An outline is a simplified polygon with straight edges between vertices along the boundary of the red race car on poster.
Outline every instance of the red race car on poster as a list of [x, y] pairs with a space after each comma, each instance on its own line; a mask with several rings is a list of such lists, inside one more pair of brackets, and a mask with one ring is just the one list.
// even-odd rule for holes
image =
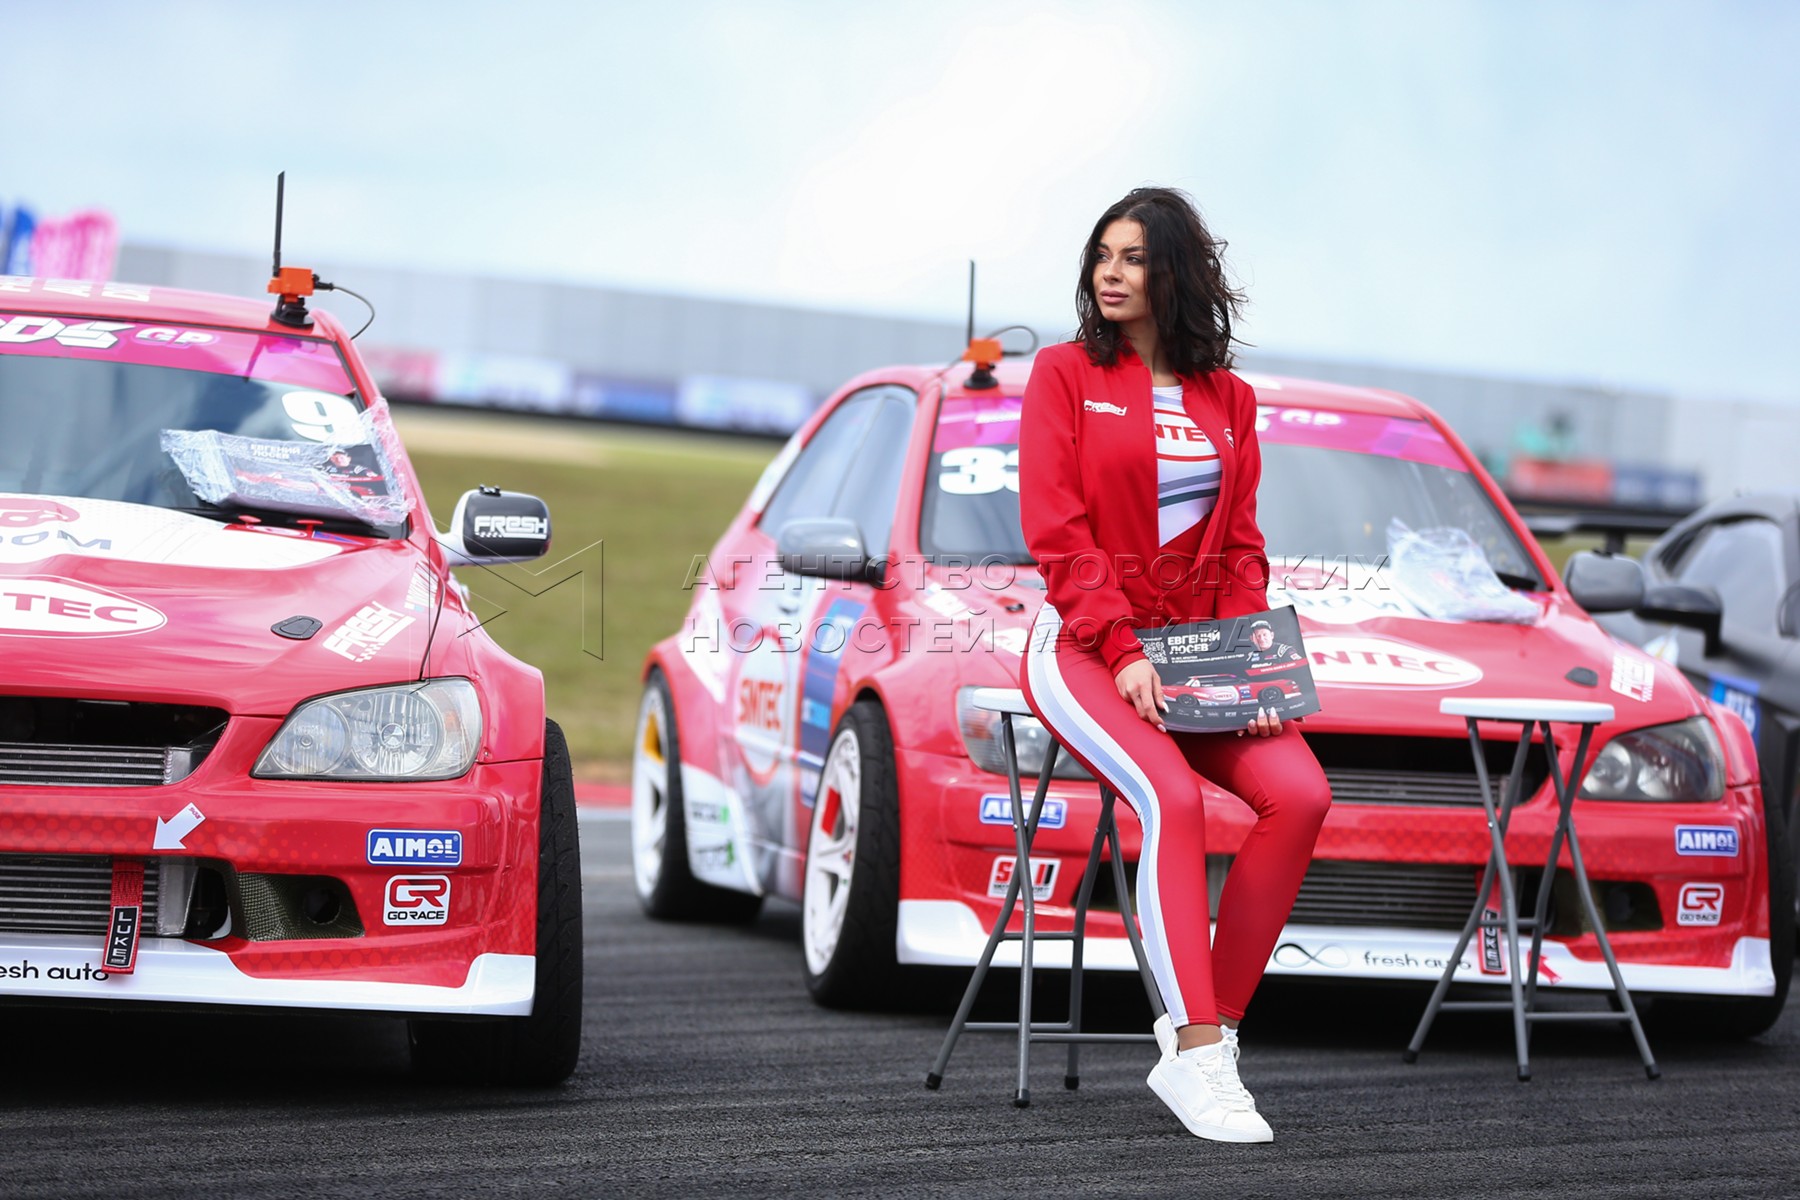
[[570, 1074], [579, 1048], [581, 929], [577, 835], [567, 748], [546, 712], [541, 674], [505, 654], [478, 626], [448, 566], [538, 558], [549, 547], [549, 516], [540, 500], [487, 488], [465, 494], [448, 535], [438, 535], [386, 408], [340, 323], [284, 298], [285, 320], [261, 302], [127, 285], [0, 278], [0, 823], [0, 997], [40, 1003], [160, 1003], [349, 1010], [409, 1016], [415, 1064], [438, 1076], [551, 1083]]
[[[976, 687], [1014, 688], [1028, 628], [1044, 594], [1020, 533], [1016, 469], [1024, 365], [996, 371], [907, 367], [867, 372], [833, 395], [778, 455], [695, 577], [688, 619], [648, 655], [634, 762], [632, 825], [636, 886], [650, 915], [746, 920], [771, 894], [801, 902], [805, 979], [820, 1002], [849, 1005], [891, 1000], [905, 966], [974, 964], [1015, 863], [996, 716], [971, 704]], [[1296, 605], [1323, 710], [1301, 727], [1334, 785], [1334, 805], [1270, 972], [1333, 979], [1436, 981], [1471, 908], [1489, 841], [1464, 724], [1438, 712], [1446, 695], [1539, 696], [1612, 702], [1576, 811], [1589, 872], [1630, 987], [1692, 1007], [1712, 1030], [1759, 1031], [1779, 1014], [1793, 966], [1784, 853], [1742, 721], [1697, 693], [1674, 669], [1611, 637], [1584, 612], [1468, 448], [1424, 405], [1389, 392], [1247, 376], [1258, 392], [1265, 473], [1258, 514], [1276, 570], [1268, 602]], [[1032, 871], [1041, 928], [1069, 928], [1097, 811], [1097, 788], [1070, 757], [1058, 759]], [[1557, 896], [1540, 979], [1551, 989], [1606, 989], [1609, 975], [1572, 895]], [[1554, 816], [1544, 754], [1573, 752], [1562, 743], [1528, 753], [1530, 798], [1513, 817], [1513, 861], [1528, 887], [1541, 873]], [[1253, 817], [1233, 796], [1210, 793], [1208, 874], [1215, 898]], [[1089, 935], [1087, 962], [1124, 971], [1134, 966], [1115, 908]], [[1047, 734], [1027, 719], [1018, 744], [1027, 776], [1043, 761]], [[1470, 955], [1460, 971], [1470, 982], [1504, 980], [1485, 955]], [[1139, 830], [1123, 813], [1124, 854], [1135, 871]], [[1068, 949], [1045, 943], [1038, 961], [1067, 963]], [[1097, 910], [1113, 894], [1106, 871], [1096, 883]], [[1512, 748], [1492, 744], [1493, 762], [1510, 764]]]
[[1302, 696], [1303, 690], [1294, 680], [1275, 678], [1256, 683], [1231, 675], [1192, 676], [1183, 683], [1163, 686], [1164, 697], [1173, 706], [1180, 704], [1185, 708], [1249, 706], [1274, 704], [1283, 699]]

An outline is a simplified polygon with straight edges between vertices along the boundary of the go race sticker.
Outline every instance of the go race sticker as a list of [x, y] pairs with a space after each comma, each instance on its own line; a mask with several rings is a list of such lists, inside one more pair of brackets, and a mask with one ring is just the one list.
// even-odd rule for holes
[[1342, 686], [1405, 686], [1427, 688], [1453, 688], [1475, 683], [1483, 677], [1479, 666], [1438, 650], [1383, 638], [1327, 634], [1307, 639], [1315, 683]]
[[1677, 922], [1679, 926], [1716, 926], [1720, 924], [1725, 889], [1721, 883], [1695, 882], [1683, 885], [1678, 895]]
[[448, 919], [451, 884], [450, 877], [442, 875], [409, 875], [390, 877], [384, 890], [384, 923], [391, 926], [445, 925]]
[[25, 576], [0, 581], [0, 635], [40, 637], [106, 637], [143, 633], [162, 627], [166, 622], [165, 615], [154, 607], [114, 592], [55, 577]]

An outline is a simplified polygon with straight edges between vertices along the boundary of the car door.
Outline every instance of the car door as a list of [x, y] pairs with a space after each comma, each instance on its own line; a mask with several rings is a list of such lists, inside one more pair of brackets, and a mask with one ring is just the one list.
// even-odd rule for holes
[[901, 462], [910, 428], [914, 397], [909, 389], [880, 386], [860, 390], [839, 401], [793, 458], [751, 529], [733, 549], [734, 570], [720, 592], [721, 609], [732, 638], [732, 675], [725, 698], [733, 790], [742, 798], [752, 867], [766, 889], [797, 895], [798, 875], [791, 862], [805, 827], [796, 810], [811, 802], [823, 756], [841, 643], [815, 636], [820, 624], [853, 625], [873, 588], [825, 581], [782, 571], [776, 554], [781, 528], [791, 520], [840, 515], [857, 521], [872, 555], [885, 552]]

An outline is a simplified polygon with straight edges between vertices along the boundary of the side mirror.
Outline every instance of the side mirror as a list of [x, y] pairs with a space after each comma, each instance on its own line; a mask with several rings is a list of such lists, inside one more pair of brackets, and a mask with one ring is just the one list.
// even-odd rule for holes
[[485, 486], [463, 493], [453, 513], [449, 532], [437, 535], [437, 540], [451, 559], [451, 566], [533, 561], [549, 551], [551, 532], [550, 515], [546, 504], [536, 496]]
[[1591, 614], [1635, 610], [1642, 603], [1645, 595], [1645, 577], [1642, 566], [1637, 560], [1616, 555], [1582, 551], [1571, 556], [1564, 573], [1564, 582], [1571, 595], [1582, 608]]
[[777, 539], [778, 560], [784, 570], [801, 575], [865, 582], [870, 580], [870, 563], [860, 531], [854, 522], [844, 518], [804, 518], [790, 521], [783, 525]]
[[1785, 638], [1793, 638], [1800, 634], [1800, 584], [1795, 584], [1785, 592], [1777, 608], [1777, 634]]
[[1722, 649], [1720, 634], [1722, 603], [1717, 590], [1712, 587], [1669, 584], [1657, 586], [1648, 590], [1634, 612], [1640, 619], [1698, 629], [1704, 636], [1704, 652], [1707, 657], [1716, 657]]

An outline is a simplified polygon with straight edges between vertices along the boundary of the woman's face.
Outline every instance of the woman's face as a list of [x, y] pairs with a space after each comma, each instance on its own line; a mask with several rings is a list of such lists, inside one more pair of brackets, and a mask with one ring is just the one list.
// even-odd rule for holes
[[1134, 220], [1120, 219], [1109, 224], [1103, 231], [1096, 249], [1096, 258], [1092, 283], [1101, 316], [1111, 322], [1127, 324], [1150, 317], [1146, 260], [1142, 226]]

